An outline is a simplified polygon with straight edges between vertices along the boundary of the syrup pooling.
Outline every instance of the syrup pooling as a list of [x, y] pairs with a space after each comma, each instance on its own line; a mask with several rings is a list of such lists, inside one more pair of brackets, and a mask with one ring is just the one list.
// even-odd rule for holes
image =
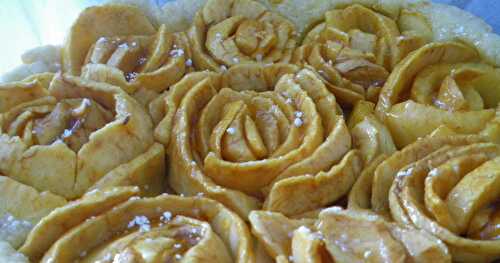
[[[105, 5], [92, 7], [85, 10], [72, 25], [67, 39], [64, 45], [63, 59], [64, 71], [83, 78], [111, 84], [119, 87], [131, 95], [142, 105], [147, 109], [149, 103], [159, 96], [161, 92], [165, 91], [193, 69], [193, 63], [189, 41], [186, 32], [176, 32], [165, 25], [161, 25], [157, 28], [154, 27], [148, 17], [135, 7], [123, 5]], [[104, 22], [102, 17], [107, 17]]]

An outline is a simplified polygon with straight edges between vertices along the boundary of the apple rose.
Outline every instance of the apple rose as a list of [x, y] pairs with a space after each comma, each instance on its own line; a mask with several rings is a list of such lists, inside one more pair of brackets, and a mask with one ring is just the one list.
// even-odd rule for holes
[[154, 132], [157, 139], [168, 146], [170, 186], [177, 192], [188, 195], [204, 194], [221, 202], [245, 218], [250, 211], [261, 208], [263, 200], [265, 209], [291, 214], [297, 214], [322, 207], [337, 200], [349, 191], [361, 168], [362, 162], [358, 151], [351, 151], [351, 137], [334, 97], [310, 69], [299, 70], [291, 64], [243, 64], [232, 67], [224, 73], [202, 72], [192, 73], [172, 87], [165, 99], [166, 113]]
[[381, 217], [366, 211], [343, 210], [337, 206], [322, 210], [316, 218], [294, 219], [288, 218], [279, 213], [274, 213], [262, 211], [252, 211], [249, 218], [252, 226], [252, 231], [271, 257], [277, 262], [283, 263], [294, 262], [399, 262], [452, 262], [447, 248], [439, 239], [425, 232], [412, 227], [402, 226], [388, 222]]
[[252, 0], [208, 0], [204, 7], [198, 11], [193, 19], [193, 23], [188, 32], [190, 42], [193, 54], [193, 61], [196, 68], [217, 71], [225, 70], [229, 67], [241, 63], [256, 62], [272, 63], [289, 61], [296, 44], [296, 35], [294, 25], [284, 17], [269, 11], [262, 4]]
[[63, 59], [65, 63], [65, 70], [75, 75], [79, 75], [81, 71], [82, 77], [113, 84], [122, 88], [145, 105], [157, 95], [183, 77], [185, 73], [190, 71], [192, 64], [190, 57], [189, 41], [185, 32], [169, 33], [167, 27], [163, 24], [156, 32], [146, 16], [133, 6], [105, 5], [86, 9], [80, 15], [71, 28], [69, 36], [64, 48]]
[[432, 135], [417, 141], [391, 156], [381, 156], [369, 165], [362, 173], [351, 191], [349, 199], [349, 209], [369, 209], [405, 225], [411, 225], [432, 234], [447, 244], [455, 262], [489, 262], [500, 258], [500, 245], [498, 229], [499, 211], [497, 203], [500, 196], [497, 176], [500, 169], [500, 145], [488, 142], [484, 138], [474, 135], [437, 136]]
[[444, 126], [459, 134], [474, 134], [482, 132], [493, 140], [499, 142], [500, 118], [496, 116], [496, 109], [500, 101], [500, 81], [498, 69], [482, 62], [476, 50], [464, 44], [455, 42], [445, 42], [428, 44], [409, 55], [394, 69], [381, 92], [376, 109], [378, 116], [384, 119], [392, 135], [397, 146], [401, 148], [430, 133], [440, 126]]
[[20, 251], [32, 261], [49, 262], [182, 262], [254, 262], [254, 258], [250, 234], [243, 220], [222, 205], [213, 200], [202, 198], [187, 198], [163, 194], [153, 198], [140, 198], [138, 187], [113, 187], [86, 193], [82, 198], [57, 209], [44, 218], [31, 232]]
[[327, 86], [336, 96], [341, 104], [351, 107], [357, 101], [366, 99], [376, 102], [379, 91], [387, 79], [389, 73], [397, 63], [411, 51], [423, 45], [428, 39], [425, 35], [425, 30], [404, 30], [411, 27], [407, 24], [417, 24], [426, 27], [424, 19], [408, 12], [403, 12], [399, 21], [386, 16], [366, 7], [355, 4], [342, 9], [334, 9], [325, 13], [324, 20], [308, 32], [302, 44], [294, 53], [292, 62], [301, 65], [308, 64], [315, 68], [320, 74]]
[[[66, 75], [57, 74], [52, 80], [48, 89], [44, 88], [40, 81], [12, 83], [0, 86], [0, 174], [35, 189], [29, 191], [48, 192], [66, 199], [77, 198], [90, 189], [116, 185], [140, 185], [148, 195], [156, 195], [163, 191], [164, 151], [162, 145], [154, 143], [152, 121], [140, 105], [118, 87]], [[2, 202], [8, 202], [6, 197]]]

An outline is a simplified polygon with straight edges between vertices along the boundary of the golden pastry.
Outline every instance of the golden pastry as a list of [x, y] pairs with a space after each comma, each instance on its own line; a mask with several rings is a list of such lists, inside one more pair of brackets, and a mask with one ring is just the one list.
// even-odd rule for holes
[[[3, 98], [17, 97], [18, 104], [14, 106], [7, 103], [2, 105], [0, 120], [2, 131], [0, 135], [0, 172], [4, 175], [42, 191], [48, 191], [69, 199], [78, 197], [95, 184], [101, 184], [100, 179], [106, 179], [107, 174], [127, 165], [133, 169], [126, 170], [128, 174], [122, 174], [123, 180], [129, 180], [144, 186], [148, 185], [152, 188], [145, 192], [161, 193], [162, 187], [157, 184], [163, 170], [162, 160], [163, 148], [153, 142], [152, 124], [150, 119], [138, 103], [118, 88], [107, 84], [90, 81], [67, 75], [58, 74], [51, 82], [47, 90], [36, 80], [27, 87], [21, 88], [27, 83], [9, 84], [1, 88]], [[138, 178], [136, 170], [149, 171]]]
[[132, 185], [140, 186], [146, 195], [157, 195], [165, 191], [165, 167], [163, 146], [154, 142], [152, 125], [151, 121], [140, 105], [120, 89], [107, 84], [90, 81], [67, 75], [40, 74], [32, 76], [24, 81], [0, 85], [0, 215], [2, 240], [7, 241], [15, 248], [21, 245], [31, 228], [54, 209], [66, 204], [67, 200], [78, 198], [89, 190], [111, 186]]
[[290, 262], [390, 262], [451, 262], [451, 258], [447, 248], [440, 240], [425, 232], [411, 227], [407, 227], [387, 222], [381, 217], [366, 211], [343, 210], [337, 206], [321, 210], [317, 218], [291, 219], [286, 217], [281, 214], [262, 211], [253, 211], [249, 216], [253, 232], [269, 254], [277, 262], [283, 263]]
[[0, 262], [297, 262], [491, 262], [500, 259], [500, 155], [500, 39], [483, 21], [456, 8], [420, 1], [398, 0], [329, 1], [317, 0], [176, 0], [159, 7], [159, 1], [111, 0], [107, 4], [86, 8], [72, 25], [62, 46], [41, 46], [22, 54], [22, 65], [0, 77]]
[[[352, 5], [342, 9], [334, 9], [325, 13], [323, 21], [307, 32], [301, 46], [295, 51], [292, 61], [294, 63], [311, 65], [319, 72], [329, 89], [335, 94], [342, 105], [351, 106], [357, 101], [366, 99], [376, 102], [378, 95], [390, 72], [398, 62], [411, 51], [416, 49], [429, 40], [428, 31], [424, 18], [405, 11], [397, 21], [369, 8], [359, 5]], [[403, 31], [411, 22], [404, 23], [412, 18], [411, 23], [421, 25], [418, 30]], [[412, 25], [415, 29], [418, 25]]]
[[[110, 5], [111, 6], [92, 7], [82, 12], [71, 28], [69, 36], [64, 47], [63, 59], [66, 71], [76, 74], [80, 73], [83, 78], [104, 82], [119, 86], [145, 106], [160, 93], [182, 78], [184, 74], [190, 71], [193, 63], [190, 57], [190, 50], [187, 36], [185, 32], [170, 33], [165, 25], [160, 26], [158, 30], [154, 29], [144, 14], [132, 6]], [[133, 22], [135, 26], [123, 26]]]
[[156, 129], [156, 137], [168, 147], [170, 185], [176, 192], [191, 195], [202, 193], [221, 202], [245, 217], [252, 209], [259, 209], [264, 201], [264, 208], [289, 214], [296, 214], [319, 208], [332, 202], [347, 194], [363, 164], [357, 151], [351, 151], [351, 137], [334, 97], [326, 88], [314, 72], [308, 69], [299, 70], [295, 65], [277, 64], [267, 66], [260, 64], [242, 64], [233, 67], [222, 73], [199, 72], [190, 74], [171, 88], [165, 100], [167, 110], [165, 116]]
[[203, 198], [187, 198], [163, 194], [153, 198], [140, 198], [138, 187], [117, 187], [93, 191], [85, 194], [82, 198], [57, 209], [43, 219], [33, 230], [20, 251], [33, 261], [48, 262], [166, 262], [254, 262], [251, 239], [246, 224], [232, 212], [217, 202]]
[[89, 49], [98, 41], [100, 37], [116, 37], [135, 36], [140, 35], [144, 36], [153, 35], [156, 31], [154, 27], [148, 19], [139, 9], [126, 5], [106, 5], [102, 6], [91, 7], [84, 10], [70, 28], [69, 34], [65, 42], [62, 54], [63, 68], [64, 71], [79, 76], [84, 65]]
[[487, 142], [479, 136], [455, 135], [448, 136], [432, 135], [409, 145], [391, 156], [381, 156], [364, 170], [349, 195], [349, 209], [370, 209], [404, 225], [409, 225], [427, 231], [446, 243], [455, 261], [464, 262], [488, 262], [499, 257], [500, 245], [497, 232], [498, 218], [497, 201], [500, 195], [496, 186], [499, 168], [500, 145]]
[[431, 43], [421, 48], [407, 57], [395, 68], [381, 92], [376, 109], [378, 116], [384, 119], [393, 136], [398, 147], [403, 147], [413, 142], [418, 138], [426, 136], [442, 125], [460, 134], [475, 134], [485, 129], [485, 133], [489, 133], [493, 140], [497, 140], [500, 122], [495, 113], [500, 101], [500, 82], [497, 69], [481, 61], [479, 54], [475, 49], [459, 42], [446, 42], [442, 43]]
[[262, 4], [252, 0], [208, 0], [204, 6], [194, 16], [192, 25], [188, 31], [191, 46], [193, 54], [193, 60], [195, 67], [199, 70], [223, 71], [234, 65], [251, 62], [276, 63], [289, 61], [296, 44], [297, 35], [293, 24], [281, 15], [268, 11]]

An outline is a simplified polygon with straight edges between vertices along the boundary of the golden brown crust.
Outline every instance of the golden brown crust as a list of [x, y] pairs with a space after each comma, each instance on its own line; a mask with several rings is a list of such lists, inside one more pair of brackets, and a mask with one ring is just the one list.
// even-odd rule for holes
[[[90, 188], [108, 185], [125, 185], [132, 184], [144, 187], [152, 186], [148, 193], [152, 195], [161, 193], [164, 187], [162, 177], [164, 170], [164, 153], [162, 147], [154, 144], [151, 119], [139, 104], [117, 87], [60, 74], [53, 78], [48, 89], [38, 80], [10, 84], [1, 87], [1, 95], [7, 99], [2, 105], [3, 111], [0, 115], [1, 130], [0, 157], [2, 161], [0, 167], [2, 174], [41, 191], [48, 191], [69, 199], [77, 198]], [[9, 103], [14, 97], [20, 103], [13, 107]], [[137, 178], [138, 173], [142, 173], [141, 178]]]
[[251, 240], [247, 227], [243, 221], [226, 208], [213, 200], [202, 198], [187, 198], [163, 194], [153, 198], [140, 198], [134, 195], [140, 194], [137, 188], [123, 188], [119, 187], [96, 191], [86, 194], [83, 198], [56, 210], [44, 219], [31, 233], [21, 251], [29, 256], [31, 260], [41, 260], [41, 262], [82, 260], [110, 262], [114, 257], [136, 261], [154, 258], [162, 262], [173, 260], [185, 260], [191, 262], [235, 262], [246, 263], [254, 262], [254, 258]]
[[345, 210], [339, 207], [332, 207], [322, 210], [317, 217], [310, 219], [290, 219], [278, 213], [263, 211], [253, 211], [250, 215], [250, 220], [252, 227], [252, 231], [268, 253], [272, 257], [278, 262], [403, 262], [408, 261], [425, 262], [431, 260], [435, 262], [451, 262], [451, 257], [445, 245], [436, 238], [425, 232], [411, 227], [405, 227], [386, 221], [381, 217], [367, 211]]
[[468, 262], [487, 262], [498, 257], [499, 242], [495, 238], [496, 232], [491, 230], [490, 224], [495, 224], [498, 210], [495, 199], [500, 195], [492, 188], [496, 183], [499, 148], [498, 144], [486, 143], [478, 136], [450, 135], [432, 135], [411, 144], [389, 156], [381, 156], [366, 168], [350, 193], [349, 208], [356, 210], [371, 210], [402, 225], [412, 226], [427, 231], [446, 243], [454, 260]]

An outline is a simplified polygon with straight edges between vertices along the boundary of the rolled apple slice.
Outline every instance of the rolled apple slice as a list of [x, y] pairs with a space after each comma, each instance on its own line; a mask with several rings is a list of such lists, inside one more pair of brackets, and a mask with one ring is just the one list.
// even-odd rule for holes
[[497, 69], [481, 61], [476, 50], [464, 44], [455, 42], [445, 42], [428, 44], [408, 56], [395, 68], [381, 92], [376, 109], [378, 116], [385, 121], [394, 138], [396, 145], [401, 148], [429, 134], [437, 128], [444, 125], [453, 131], [460, 134], [475, 134], [483, 131], [493, 141], [497, 140], [498, 136], [492, 135], [499, 129], [498, 119], [495, 115], [495, 109], [499, 104], [500, 100], [497, 95], [500, 89]]
[[114, 188], [109, 188], [101, 190], [96, 190], [88, 192], [79, 199], [52, 211], [49, 215], [45, 217], [33, 228], [24, 244], [19, 250], [33, 261], [39, 261], [43, 255], [51, 246], [55, 242], [68, 230], [84, 222], [85, 219], [101, 214], [122, 203], [130, 199], [138, 198], [140, 191], [138, 187], [118, 187]]
[[[33, 93], [32, 98], [16, 105], [0, 114], [1, 133], [0, 138], [0, 172], [7, 177], [32, 187], [41, 192], [47, 191], [68, 199], [73, 199], [79, 197], [96, 184], [113, 185], [99, 182], [111, 172], [122, 178], [118, 185], [136, 184], [142, 187], [145, 192], [152, 195], [161, 193], [163, 188], [164, 152], [161, 146], [154, 143], [151, 120], [139, 104], [119, 88], [108, 84], [91, 81], [67, 75], [56, 75], [47, 90], [39, 93]], [[26, 92], [21, 88], [4, 87], [1, 92], [2, 96], [16, 98], [18, 93]], [[137, 173], [142, 173], [138, 179]]]
[[[265, 200], [265, 209], [282, 212], [288, 215], [298, 214], [323, 207], [346, 194], [359, 174], [362, 162], [358, 151], [348, 153], [351, 147], [351, 138], [343, 117], [338, 110], [335, 98], [311, 70], [307, 69], [300, 70], [296, 67], [288, 64], [265, 65], [261, 64], [242, 64], [231, 68], [224, 73], [202, 72], [189, 74], [169, 91], [164, 100], [164, 117], [155, 130], [156, 138], [167, 146], [171, 164], [169, 168], [170, 184], [176, 192], [188, 195], [202, 193], [223, 203], [246, 218], [250, 210], [259, 209]], [[337, 190], [336, 195], [330, 193]]]
[[139, 193], [137, 188], [125, 187], [116, 187], [88, 193], [81, 199], [55, 210], [41, 221], [31, 233], [27, 241], [20, 251], [33, 260], [44, 262], [62, 261], [67, 262], [77, 261], [86, 262], [110, 262], [123, 260], [137, 262], [145, 261], [156, 262], [255, 262], [250, 235], [244, 221], [216, 201], [203, 198], [187, 198], [163, 194], [153, 198], [141, 198], [133, 195]]
[[47, 78], [47, 81], [37, 79], [36, 77], [32, 76], [31, 79], [27, 79], [23, 81], [19, 82], [15, 82], [0, 84], [0, 112], [5, 112], [22, 103], [28, 102], [36, 98], [47, 96], [48, 94], [47, 90], [48, 86], [46, 83], [51, 81], [51, 78]]
[[[416, 49], [427, 41], [425, 30], [421, 29], [410, 31], [405, 30], [415, 24], [425, 25], [425, 22], [416, 23], [419, 19], [414, 17], [408, 12], [403, 13], [400, 19], [406, 21], [404, 25], [398, 26], [398, 20], [386, 16], [367, 7], [355, 4], [341, 9], [334, 9], [325, 13], [323, 21], [311, 29], [306, 35], [302, 45], [294, 53], [292, 62], [301, 65], [308, 64], [315, 68], [331, 91], [337, 96], [340, 103], [351, 108], [357, 101], [366, 99], [376, 102], [378, 95], [390, 72], [399, 61], [411, 51]], [[422, 31], [419, 35], [416, 31]]]
[[351, 133], [353, 138], [353, 145], [360, 150], [363, 158], [364, 164], [367, 165], [380, 155], [391, 155], [396, 151], [396, 147], [394, 143], [391, 135], [388, 129], [384, 123], [376, 117], [374, 110], [375, 105], [373, 103], [365, 101], [359, 101], [355, 106], [349, 118], [348, 125], [351, 129]]
[[270, 63], [289, 62], [296, 44], [296, 36], [294, 25], [285, 18], [275, 13], [268, 11], [262, 4], [252, 0], [209, 0], [196, 14], [188, 33], [193, 54], [193, 61], [196, 69], [206, 69], [214, 71], [222, 71], [232, 66], [240, 63], [257, 62]]

